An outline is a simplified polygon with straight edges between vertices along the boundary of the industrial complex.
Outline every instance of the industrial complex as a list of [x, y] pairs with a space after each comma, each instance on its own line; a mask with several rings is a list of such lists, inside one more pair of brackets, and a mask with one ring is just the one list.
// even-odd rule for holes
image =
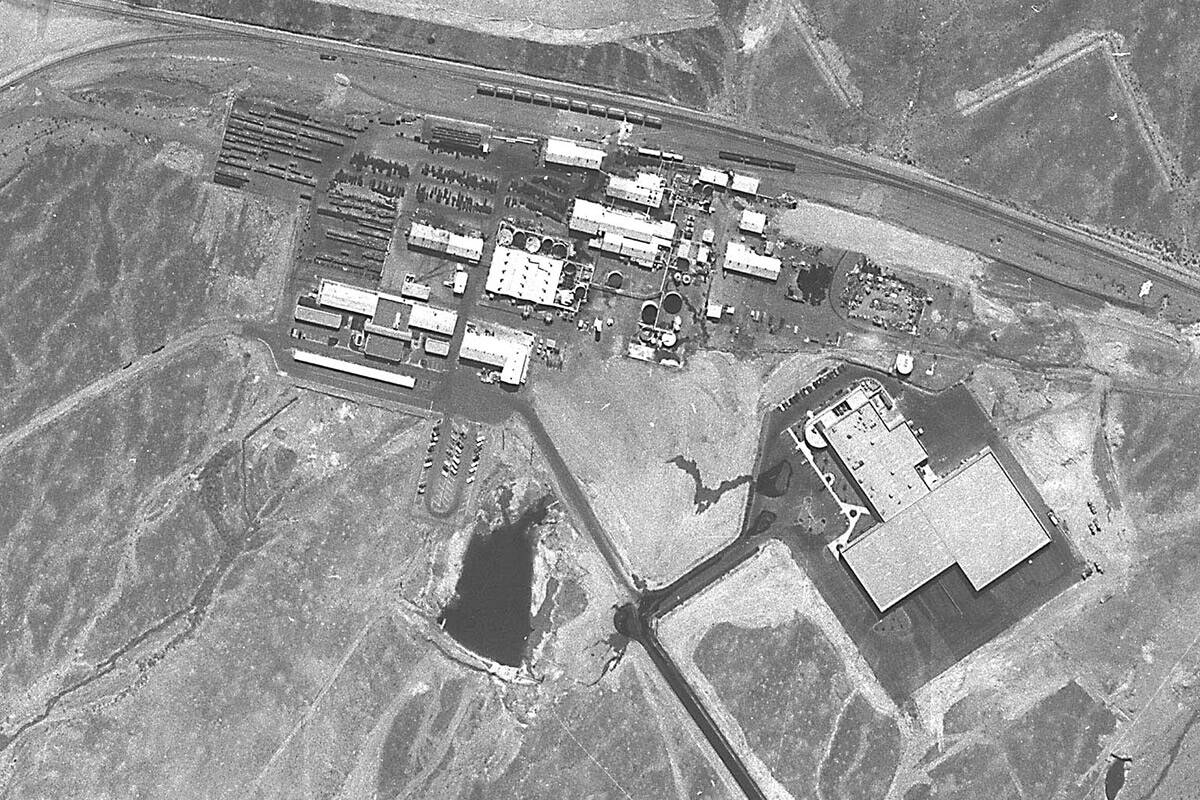
[[976, 590], [982, 590], [1048, 544], [1051, 537], [990, 449], [985, 448], [948, 475], [935, 475], [930, 468], [924, 446], [885, 388], [878, 382], [868, 378], [804, 423], [804, 443], [816, 449], [828, 448], [861, 495], [878, 524], [855, 536], [852, 530], [829, 546], [851, 571], [881, 613], [888, 610], [943, 572], [957, 566]]

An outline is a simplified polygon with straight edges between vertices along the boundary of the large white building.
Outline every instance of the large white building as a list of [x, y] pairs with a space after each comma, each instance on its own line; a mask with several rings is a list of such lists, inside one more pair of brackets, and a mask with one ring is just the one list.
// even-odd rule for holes
[[587, 146], [572, 140], [554, 137], [549, 137], [546, 143], [543, 154], [545, 163], [588, 169], [600, 169], [601, 165], [606, 154], [604, 149]]
[[415, 379], [409, 376], [301, 350], [293, 349], [292, 354], [294, 359], [298, 362], [346, 373], [410, 389], [414, 388], [416, 384]]
[[485, 286], [487, 293], [513, 298], [520, 301], [545, 306], [570, 307], [574, 295], [567, 289], [565, 298], [560, 296], [559, 288], [564, 266], [563, 260], [536, 254], [531, 254], [524, 250], [498, 245], [494, 250]]
[[676, 225], [671, 222], [652, 219], [645, 215], [606, 208], [600, 204], [583, 199], [575, 199], [569, 221], [569, 229], [574, 232], [595, 236], [601, 236], [607, 233], [615, 234], [661, 248], [669, 247], [676, 234]]
[[781, 272], [781, 261], [777, 258], [758, 254], [744, 244], [736, 241], [732, 241], [727, 244], [723, 265], [724, 270], [748, 275], [773, 281], [778, 279]]
[[410, 227], [408, 240], [410, 248], [418, 248], [444, 254], [478, 264], [482, 257], [484, 242], [482, 236], [457, 234], [447, 229], [439, 228], [428, 224], [416, 222]]
[[738, 174], [734, 174], [731, 183], [730, 188], [735, 192], [752, 196], [757, 196], [760, 185], [760, 180], [755, 177]]
[[379, 297], [379, 292], [327, 279], [322, 279], [318, 291], [318, 304], [322, 306], [365, 316], [370, 317], [374, 316]]
[[709, 167], [701, 167], [699, 173], [699, 182], [723, 188], [729, 187], [730, 177], [728, 172]]
[[629, 258], [632, 262], [648, 268], [653, 267], [660, 250], [656, 244], [626, 237], [620, 234], [606, 231], [600, 241], [600, 250], [615, 255]]
[[459, 359], [486, 365], [500, 370], [500, 382], [517, 387], [526, 381], [532, 355], [534, 336], [529, 333], [494, 326], [483, 328], [468, 323], [459, 351]]
[[653, 173], [639, 172], [635, 178], [631, 178], [614, 175], [609, 176], [605, 192], [608, 197], [655, 209], [659, 208], [662, 204], [666, 188], [666, 180], [661, 176]]
[[739, 222], [739, 229], [744, 232], [759, 235], [763, 234], [765, 230], [767, 219], [766, 214], [761, 212], [745, 209], [742, 213]]
[[422, 303], [412, 303], [412, 309], [408, 321], [409, 327], [444, 336], [452, 336], [456, 325], [458, 316], [456, 312]]

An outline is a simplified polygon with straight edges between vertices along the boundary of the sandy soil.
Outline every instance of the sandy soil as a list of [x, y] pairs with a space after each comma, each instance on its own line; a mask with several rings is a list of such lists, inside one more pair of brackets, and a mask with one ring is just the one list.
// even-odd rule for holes
[[27, 3], [0, 1], [0, 16], [5, 22], [0, 28], [0, 85], [45, 62], [71, 52], [85, 50], [114, 42], [139, 39], [145, 36], [164, 33], [163, 28], [113, 17], [93, 16], [71, 10], [57, 9], [41, 12]]
[[579, 0], [551, 3], [544, 3], [528, 0], [501, 0], [489, 3], [460, 3], [441, 0], [334, 0], [339, 5], [446, 24], [465, 29], [552, 44], [593, 44], [642, 35], [702, 27], [715, 19], [716, 8], [710, 0], [667, 0], [657, 3], [646, 3], [629, 0], [601, 3]]
[[596, 511], [618, 543], [635, 572], [653, 584], [667, 582], [738, 534], [748, 489], [744, 480], [703, 510], [697, 510], [694, 479], [669, 461], [679, 455], [695, 461], [706, 489], [751, 473], [757, 446], [764, 365], [740, 362], [725, 354], [707, 353], [694, 357], [685, 370], [673, 371], [618, 357], [596, 364], [577, 359], [565, 374], [537, 385], [535, 403], [548, 429], [568, 463], [592, 497]]
[[781, 212], [776, 221], [782, 235], [813, 243], [855, 250], [866, 254], [876, 261], [887, 266], [919, 272], [941, 278], [957, 285], [971, 286], [975, 276], [985, 268], [987, 261], [974, 253], [954, 246], [938, 242], [886, 222], [817, 203], [801, 201], [796, 209]]

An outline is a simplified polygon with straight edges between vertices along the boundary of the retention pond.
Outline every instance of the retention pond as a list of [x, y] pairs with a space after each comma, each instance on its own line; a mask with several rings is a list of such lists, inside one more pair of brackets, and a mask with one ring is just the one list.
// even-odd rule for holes
[[553, 497], [546, 495], [527, 506], [514, 518], [507, 513], [512, 493], [505, 490], [500, 498], [503, 520], [497, 527], [482, 525], [474, 532], [468, 544], [454, 599], [442, 610], [441, 620], [446, 631], [467, 648], [497, 662], [516, 667], [523, 662], [532, 624], [531, 612], [533, 565], [537, 536], [536, 528], [545, 518]]

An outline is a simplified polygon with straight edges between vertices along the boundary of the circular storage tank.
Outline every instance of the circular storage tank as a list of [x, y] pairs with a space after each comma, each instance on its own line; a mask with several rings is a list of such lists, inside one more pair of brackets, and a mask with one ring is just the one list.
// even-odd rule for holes
[[608, 273], [605, 279], [605, 285], [610, 288], [615, 289], [620, 289], [624, 282], [624, 276], [619, 270], [613, 270]]
[[530, 253], [537, 253], [541, 246], [542, 242], [541, 238], [530, 233], [527, 237], [525, 244], [525, 250]]
[[512, 247], [519, 249], [524, 248], [525, 246], [527, 235], [523, 232], [518, 231], [513, 233], [510, 243]]
[[550, 255], [556, 242], [548, 238], [542, 240], [539, 252], [543, 255]]
[[498, 232], [497, 239], [497, 243], [502, 246], [508, 246], [513, 243], [514, 233], [510, 228], [501, 228]]
[[642, 324], [649, 325], [654, 325], [657, 319], [658, 313], [658, 308], [657, 304], [651, 301], [647, 301], [642, 305], [640, 317]]
[[551, 248], [551, 256], [560, 259], [565, 259], [569, 254], [569, 250], [566, 243], [559, 241], [555, 241]]
[[675, 333], [671, 332], [664, 332], [661, 337], [661, 345], [666, 348], [674, 347], [677, 342], [677, 337]]
[[679, 313], [683, 307], [683, 298], [678, 292], [669, 292], [663, 297], [662, 304], [663, 311], [668, 314], [674, 315]]

